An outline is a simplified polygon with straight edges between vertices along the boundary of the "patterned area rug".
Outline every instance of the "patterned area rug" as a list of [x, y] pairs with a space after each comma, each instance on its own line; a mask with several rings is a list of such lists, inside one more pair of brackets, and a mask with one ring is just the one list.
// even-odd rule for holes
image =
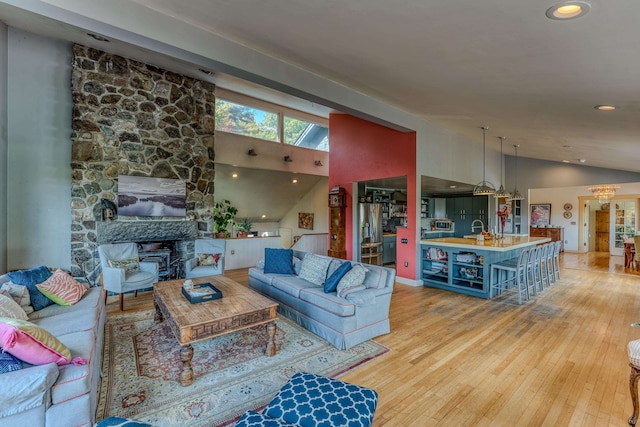
[[131, 417], [158, 426], [212, 427], [226, 424], [248, 410], [265, 406], [294, 373], [302, 371], [333, 377], [337, 377], [389, 351], [386, 347], [371, 341], [353, 347], [347, 351], [338, 350], [327, 342], [284, 317], [278, 317], [276, 338], [277, 354], [273, 357], [264, 356], [267, 333], [264, 325], [194, 344], [193, 365], [195, 380], [191, 386], [184, 387], [179, 384], [180, 361], [179, 348], [167, 325], [154, 323], [152, 311], [130, 315], [122, 315], [108, 320], [105, 327], [105, 340], [103, 360], [103, 377], [98, 399], [97, 419], [112, 416]]

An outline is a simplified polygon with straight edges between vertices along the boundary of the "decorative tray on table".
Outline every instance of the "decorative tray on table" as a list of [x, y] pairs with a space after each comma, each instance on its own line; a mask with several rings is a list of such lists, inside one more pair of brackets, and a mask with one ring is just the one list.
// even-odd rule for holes
[[185, 289], [185, 287], [182, 287], [182, 293], [192, 304], [219, 299], [223, 297], [223, 293], [210, 283], [205, 283], [201, 284], [194, 284], [190, 290]]

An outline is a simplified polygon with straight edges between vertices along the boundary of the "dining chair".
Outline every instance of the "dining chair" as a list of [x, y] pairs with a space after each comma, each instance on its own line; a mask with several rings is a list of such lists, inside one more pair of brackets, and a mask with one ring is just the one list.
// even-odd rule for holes
[[638, 382], [640, 378], [640, 340], [635, 340], [628, 343], [628, 349], [629, 365], [631, 369], [629, 380], [630, 393], [633, 407], [633, 413], [628, 420], [628, 424], [632, 426], [636, 425], [637, 420], [639, 413], [638, 390]]
[[640, 250], [637, 249], [640, 248], [640, 235], [635, 235], [634, 238], [634, 247], [635, 251], [634, 262], [634, 268], [639, 270], [640, 266]]

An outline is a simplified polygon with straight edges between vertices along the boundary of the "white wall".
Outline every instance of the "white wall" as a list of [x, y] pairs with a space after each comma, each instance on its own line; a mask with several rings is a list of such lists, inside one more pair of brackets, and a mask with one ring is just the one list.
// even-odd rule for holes
[[[582, 208], [579, 202], [579, 196], [592, 196], [586, 185], [584, 186], [563, 187], [536, 189], [531, 189], [529, 193], [530, 200], [528, 204], [545, 203], [551, 203], [551, 213], [550, 224], [557, 226], [564, 227], [565, 251], [579, 251], [579, 234], [582, 229], [579, 223], [579, 213]], [[640, 182], [632, 183], [620, 184], [620, 188], [616, 194], [616, 198], [623, 199], [636, 199], [640, 193]], [[564, 211], [563, 207], [567, 202], [573, 205], [572, 216], [569, 220], [563, 217]], [[523, 214], [527, 215], [526, 221], [523, 216], [523, 225], [524, 229], [528, 229], [528, 219], [529, 207], [524, 203]]]
[[7, 226], [7, 269], [16, 269], [43, 265], [65, 268], [70, 268], [71, 235], [71, 167], [71, 117], [72, 107], [70, 87], [72, 53], [70, 44], [10, 28], [8, 32], [8, 95], [7, 134], [8, 140], [7, 195], [8, 203]]
[[[517, 183], [520, 191], [525, 197], [523, 201], [522, 223], [525, 228], [529, 223], [529, 210], [525, 207], [531, 203], [546, 203], [542, 201], [531, 200], [528, 194], [530, 189], [541, 189], [577, 186], [583, 187], [584, 192], [582, 195], [587, 196], [592, 194], [585, 188], [590, 185], [613, 183], [617, 184], [624, 183], [640, 183], [640, 173], [593, 167], [582, 165], [518, 157]], [[515, 184], [514, 156], [505, 156], [505, 186], [508, 191], [512, 191]], [[640, 194], [640, 186], [636, 185], [637, 191], [632, 191]]]
[[[328, 187], [328, 178], [324, 178], [314, 186], [312, 190], [299, 201], [283, 218], [280, 223], [280, 228], [292, 229], [292, 236], [307, 234], [328, 233], [329, 228]], [[314, 213], [314, 226], [313, 230], [304, 229], [298, 228], [298, 213]], [[293, 244], [293, 240], [286, 245], [283, 241], [283, 246], [289, 247]]]
[[7, 69], [8, 60], [7, 56], [8, 50], [8, 30], [7, 26], [0, 22], [0, 272], [7, 272], [7, 144], [7, 92], [8, 88]]

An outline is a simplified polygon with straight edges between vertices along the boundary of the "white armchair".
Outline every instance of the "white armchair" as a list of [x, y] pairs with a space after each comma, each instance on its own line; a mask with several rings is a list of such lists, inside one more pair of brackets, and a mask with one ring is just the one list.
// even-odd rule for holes
[[137, 291], [141, 289], [152, 288], [154, 283], [158, 282], [158, 264], [153, 262], [139, 262], [139, 271], [131, 270], [124, 267], [128, 260], [132, 260], [134, 265], [138, 260], [138, 253], [136, 243], [101, 244], [98, 249], [102, 270], [102, 280], [105, 291], [105, 301], [107, 294], [106, 290], [119, 294], [120, 302], [120, 310], [123, 311], [123, 297], [126, 292], [134, 291], [137, 297]]
[[224, 268], [224, 258], [226, 246], [226, 241], [223, 239], [199, 239], [195, 241], [195, 257], [187, 260], [185, 264], [186, 278], [191, 278], [200, 277], [223, 274]]

